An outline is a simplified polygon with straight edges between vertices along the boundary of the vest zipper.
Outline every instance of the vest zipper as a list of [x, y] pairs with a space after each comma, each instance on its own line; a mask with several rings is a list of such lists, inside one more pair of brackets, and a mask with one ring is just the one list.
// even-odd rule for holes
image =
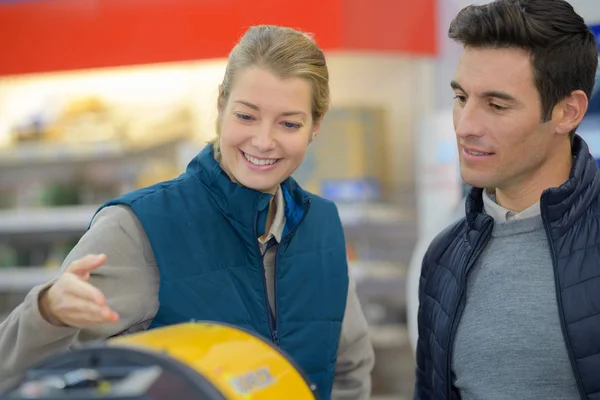
[[[278, 330], [277, 295], [277, 288], [278, 284], [277, 273], [277, 262], [279, 255], [279, 250], [285, 239], [288, 239], [304, 219], [308, 211], [311, 202], [310, 198], [305, 198], [304, 203], [304, 212], [298, 223], [283, 236], [276, 250], [276, 253], [274, 259], [274, 269], [273, 273], [274, 277], [273, 294], [273, 310], [271, 310], [268, 299], [266, 275], [266, 270], [264, 266], [264, 255], [268, 250], [268, 246], [265, 250], [264, 254], [260, 251], [260, 247], [257, 240], [255, 240], [256, 248], [261, 258], [262, 275], [266, 310], [267, 310], [269, 327], [271, 338], [274, 344], [278, 346], [280, 340]], [[255, 236], [258, 237], [258, 232], [257, 228], [258, 220], [258, 211], [255, 215], [255, 220], [254, 224], [255, 228]]]
[[290, 235], [294, 232], [304, 219], [308, 211], [311, 201], [309, 197], [304, 200], [304, 205], [303, 214], [301, 218], [296, 225], [281, 238], [281, 242], [277, 247], [274, 259], [274, 294], [273, 292], [274, 300], [274, 309], [273, 311], [275, 315], [274, 320], [274, 328], [272, 332], [273, 339], [276, 344], [279, 345], [278, 323], [277, 302], [278, 283], [277, 274], [277, 267], [279, 254], [279, 250], [284, 241], [289, 239]]
[[550, 228], [547, 221], [547, 210], [544, 204], [545, 192], [541, 196], [540, 205], [544, 226], [550, 250], [552, 261], [554, 276], [556, 296], [560, 322], [562, 332], [573, 373], [581, 399], [585, 400], [586, 397], [580, 375], [578, 373], [572, 347], [570, 341], [567, 330], [562, 301], [557, 265], [557, 256], [553, 241], [550, 235]]
[[[266, 276], [266, 270], [264, 264], [264, 255], [261, 251], [258, 241], [258, 217], [259, 213], [257, 212], [255, 215], [254, 228], [254, 234], [255, 238], [254, 240], [255, 246], [257, 253], [260, 257], [260, 262], [262, 273], [262, 277], [264, 293], [264, 302], [268, 320], [269, 332], [271, 336], [273, 343], [277, 344], [275, 340], [278, 336], [275, 330], [274, 311], [271, 311], [271, 308], [269, 304], [268, 297], [267, 285]], [[274, 303], [277, 301], [274, 299]], [[265, 252], [266, 255], [266, 249]]]
[[279, 345], [278, 324], [277, 325], [278, 320], [277, 311], [277, 281], [278, 283], [277, 274], [277, 260], [279, 251], [280, 243], [277, 247], [275, 256], [274, 257], [274, 272], [273, 270], [274, 277], [274, 281], [273, 286], [274, 294], [273, 292], [274, 299], [273, 303], [274, 305], [273, 309], [274, 317], [274, 328], [272, 333], [273, 337], [273, 340], [276, 345]]
[[[453, 315], [450, 332], [447, 343], [446, 376], [447, 381], [446, 386], [447, 398], [448, 400], [452, 399], [452, 379], [451, 366], [453, 354], [453, 346], [460, 319], [461, 319], [466, 303], [466, 289], [468, 280], [468, 276], [480, 256], [488, 241], [491, 230], [488, 226], [487, 231], [482, 232], [482, 235], [477, 242], [473, 251], [467, 262], [464, 276], [461, 285], [462, 283], [461, 293]], [[493, 227], [493, 221], [490, 225]]]
[[264, 252], [262, 256], [263, 273], [265, 288], [265, 296], [267, 296], [267, 304], [269, 315], [271, 333], [271, 337], [274, 344], [278, 346], [279, 344], [279, 339], [277, 329], [276, 304], [276, 261], [274, 261], [273, 282], [273, 291], [274, 289], [273, 298], [273, 307], [272, 309], [268, 301], [268, 294], [266, 276], [266, 271], [264, 265], [264, 258], [272, 246], [274, 239], [271, 239], [266, 245]]

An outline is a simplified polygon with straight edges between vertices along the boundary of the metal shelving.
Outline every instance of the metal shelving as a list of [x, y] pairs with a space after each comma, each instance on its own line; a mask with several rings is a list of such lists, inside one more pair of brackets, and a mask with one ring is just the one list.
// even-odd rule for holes
[[0, 210], [0, 235], [6, 235], [28, 233], [78, 232], [86, 229], [99, 206], [95, 205], [83, 205], [79, 206], [67, 206], [63, 207], [20, 209]]
[[4, 268], [0, 268], [0, 293], [26, 293], [34, 287], [49, 282], [59, 274], [59, 268], [33, 267], [6, 267]]
[[[36, 285], [42, 284], [55, 277], [59, 272], [58, 268], [30, 266], [26, 267], [4, 267], [0, 268], [0, 293], [9, 290], [20, 292], [26, 292]], [[359, 284], [367, 279], [371, 279], [392, 281], [404, 279], [404, 275], [401, 269], [390, 263], [385, 262], [353, 261], [349, 262], [350, 271], [354, 278]], [[366, 273], [367, 269], [370, 271], [368, 275]]]
[[[84, 231], [88, 226], [93, 216], [100, 205], [79, 205], [77, 206], [68, 206], [41, 208], [29, 208], [0, 210], [0, 235], [23, 233], [53, 233], [59, 231]], [[389, 206], [383, 205], [341, 205], [337, 206], [343, 225], [355, 225], [360, 223], [387, 224], [396, 224], [402, 221], [410, 220], [411, 216], [405, 215]]]

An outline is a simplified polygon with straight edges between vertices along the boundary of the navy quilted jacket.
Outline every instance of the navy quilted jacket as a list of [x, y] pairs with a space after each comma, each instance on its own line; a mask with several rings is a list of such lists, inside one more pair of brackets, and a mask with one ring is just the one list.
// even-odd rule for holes
[[[573, 146], [574, 162], [569, 180], [559, 187], [546, 190], [541, 197], [541, 211], [553, 262], [557, 298], [562, 330], [576, 382], [582, 399], [600, 400], [600, 173], [584, 141], [576, 135]], [[465, 292], [468, 274], [477, 261], [491, 236], [493, 219], [483, 213], [482, 189], [472, 189], [466, 204], [466, 217], [449, 227], [433, 241], [424, 257], [419, 290], [420, 307], [418, 316], [419, 334], [417, 349], [417, 362], [415, 399], [455, 400], [461, 398], [452, 384], [451, 358], [455, 335], [465, 304]]]

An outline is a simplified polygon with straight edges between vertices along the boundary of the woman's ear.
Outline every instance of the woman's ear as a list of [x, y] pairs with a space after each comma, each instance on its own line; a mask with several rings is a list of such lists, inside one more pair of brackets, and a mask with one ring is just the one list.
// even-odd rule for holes
[[321, 116], [318, 120], [313, 123], [313, 125], [311, 135], [309, 142], [312, 142], [317, 136], [320, 131], [322, 124], [324, 116]]
[[223, 91], [222, 84], [219, 84], [218, 89], [217, 108], [219, 114], [219, 118], [220, 116], [223, 111]]

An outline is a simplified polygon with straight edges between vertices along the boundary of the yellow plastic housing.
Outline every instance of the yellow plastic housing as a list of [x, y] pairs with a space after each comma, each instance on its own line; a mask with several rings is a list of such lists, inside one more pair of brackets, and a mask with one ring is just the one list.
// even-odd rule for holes
[[314, 400], [315, 397], [305, 379], [286, 357], [264, 341], [245, 331], [229, 326], [204, 322], [193, 322], [158, 328], [130, 335], [116, 337], [107, 341], [108, 346], [139, 348], [149, 351], [154, 351], [170, 357], [186, 365], [196, 371], [215, 386], [229, 400], [258, 400], [277, 399]]

